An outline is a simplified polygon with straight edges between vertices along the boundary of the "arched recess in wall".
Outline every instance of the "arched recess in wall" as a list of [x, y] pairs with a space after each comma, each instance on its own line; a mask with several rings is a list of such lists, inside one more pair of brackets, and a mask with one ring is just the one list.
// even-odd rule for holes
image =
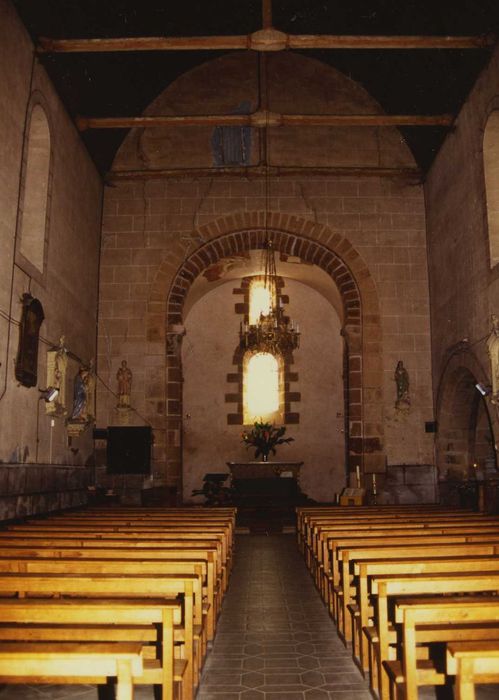
[[24, 154], [19, 236], [19, 245], [18, 250], [22, 257], [40, 273], [44, 271], [48, 209], [50, 190], [51, 139], [49, 123], [45, 109], [39, 102], [35, 101], [31, 110], [24, 148]]
[[490, 113], [487, 121], [484, 134], [483, 148], [484, 170], [486, 193], [486, 199], [490, 263], [491, 268], [495, 266], [499, 261], [499, 109], [496, 109]]
[[[374, 282], [365, 263], [346, 238], [322, 225], [292, 216], [271, 213], [267, 224], [277, 252], [297, 257], [320, 268], [330, 276], [338, 288], [343, 304], [343, 333], [348, 357], [345, 363], [348, 374], [344, 382], [347, 387], [348, 467], [351, 472], [358, 464], [364, 472], [384, 471], [385, 462], [383, 436], [367, 434], [363, 418], [363, 407], [368, 403], [377, 408], [381, 416], [383, 403], [383, 375], [381, 365], [371, 364], [368, 379], [364, 372], [364, 337], [369, 337], [369, 349], [381, 356], [381, 327], [377, 294]], [[264, 212], [241, 213], [223, 218], [197, 229], [195, 239], [207, 241], [188, 257], [179, 261], [178, 271], [169, 285], [171, 262], [157, 273], [157, 282], [152, 291], [151, 312], [148, 316], [148, 335], [152, 340], [157, 333], [158, 301], [162, 294], [165, 300], [167, 355], [166, 417], [168, 429], [168, 438], [166, 446], [168, 480], [179, 482], [181, 477], [182, 393], [181, 355], [178, 351], [177, 339], [182, 330], [184, 300], [193, 282], [206, 268], [232, 256], [243, 255], [248, 251], [263, 249], [266, 237]]]
[[487, 374], [473, 353], [464, 347], [460, 347], [450, 356], [441, 380], [437, 396], [437, 424], [438, 428], [436, 446], [437, 451], [436, 460], [438, 469], [442, 477], [459, 473], [467, 477], [475, 462], [484, 468], [491, 460], [496, 467], [497, 456], [494, 447], [494, 433], [497, 434], [498, 418], [496, 409], [480, 394], [475, 385], [479, 382], [488, 385]]

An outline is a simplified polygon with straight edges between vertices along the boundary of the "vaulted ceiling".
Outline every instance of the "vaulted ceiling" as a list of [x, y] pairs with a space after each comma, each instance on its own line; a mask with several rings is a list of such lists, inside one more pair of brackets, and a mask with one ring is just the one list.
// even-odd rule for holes
[[[262, 27], [262, 0], [181, 0], [44, 0], [13, 0], [36, 45], [41, 37], [56, 39], [166, 36], [173, 37], [251, 35]], [[376, 99], [387, 114], [431, 115], [448, 113], [456, 115], [478, 75], [489, 59], [491, 46], [469, 49], [310, 49], [302, 52], [337, 69], [361, 84]], [[275, 28], [289, 34], [326, 35], [492, 36], [499, 33], [499, 2], [495, 0], [370, 0], [272, 0], [272, 23]], [[224, 50], [165, 51], [92, 53], [44, 53], [40, 57], [72, 117], [80, 115], [99, 117], [139, 116], [159, 93], [185, 72], [222, 54]], [[406, 126], [399, 128], [423, 171], [428, 168], [445, 137], [448, 126]], [[115, 154], [127, 131], [98, 129], [84, 132], [81, 136], [102, 173], [109, 169]]]

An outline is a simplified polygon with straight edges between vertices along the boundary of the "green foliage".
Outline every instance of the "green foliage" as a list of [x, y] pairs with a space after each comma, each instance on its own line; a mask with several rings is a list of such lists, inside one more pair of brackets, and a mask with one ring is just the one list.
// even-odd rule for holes
[[254, 426], [250, 432], [246, 431], [242, 432], [242, 440], [245, 444], [247, 448], [251, 447], [255, 447], [255, 459], [261, 455], [266, 458], [271, 451], [275, 455], [277, 445], [287, 444], [295, 440], [291, 437], [283, 438], [286, 431], [286, 426], [277, 427], [270, 423], [255, 421]]

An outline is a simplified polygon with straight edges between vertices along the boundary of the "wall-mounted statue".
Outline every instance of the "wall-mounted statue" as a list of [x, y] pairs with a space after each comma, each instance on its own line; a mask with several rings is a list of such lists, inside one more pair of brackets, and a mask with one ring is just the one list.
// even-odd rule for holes
[[29, 387], [36, 386], [37, 379], [38, 348], [40, 327], [44, 319], [44, 312], [41, 302], [28, 293], [24, 293], [21, 300], [22, 304], [22, 314], [20, 324], [18, 351], [15, 366], [15, 378], [24, 386]]
[[94, 418], [94, 413], [95, 379], [92, 370], [92, 366], [87, 366], [81, 365], [75, 378], [74, 383], [73, 405], [71, 415], [69, 419], [70, 422], [85, 423], [91, 422]]
[[499, 395], [499, 317], [495, 314], [491, 314], [491, 320], [492, 328], [487, 341], [487, 347], [491, 368], [492, 392], [493, 397], [497, 399]]
[[123, 359], [120, 367], [117, 372], [116, 377], [118, 384], [118, 408], [130, 408], [130, 402], [131, 388], [133, 375], [131, 370], [127, 365], [127, 361]]
[[409, 376], [407, 371], [403, 364], [403, 360], [399, 360], [396, 367], [394, 377], [396, 383], [397, 397], [395, 405], [396, 409], [403, 409], [407, 410], [410, 406], [411, 402], [409, 392]]

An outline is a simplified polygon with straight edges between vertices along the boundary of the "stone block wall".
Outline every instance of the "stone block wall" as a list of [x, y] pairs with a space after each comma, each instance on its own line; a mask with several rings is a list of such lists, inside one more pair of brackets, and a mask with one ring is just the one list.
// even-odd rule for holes
[[[383, 179], [331, 178], [270, 181], [270, 205], [274, 229], [304, 233], [307, 238], [317, 236], [332, 250], [344, 240], [345, 253], [355, 252], [371, 280], [376, 306], [372, 323], [364, 326], [365, 355], [363, 369], [366, 376], [379, 382], [376, 397], [364, 393], [364, 417], [371, 437], [384, 433], [387, 462], [418, 459], [427, 464], [433, 457], [433, 437], [424, 432], [424, 422], [433, 419], [430, 361], [430, 338], [423, 199], [420, 187]], [[122, 183], [106, 192], [101, 263], [99, 329], [99, 371], [112, 387], [120, 362], [125, 357], [133, 371], [133, 406], [156, 429], [155, 460], [158, 476], [176, 479], [179, 473], [167, 473], [168, 452], [180, 447], [179, 420], [166, 418], [178, 396], [168, 392], [170, 382], [172, 390], [179, 370], [175, 366], [165, 369], [168, 326], [166, 306], [169, 289], [182, 262], [209, 238], [215, 239], [227, 230], [229, 221], [258, 221], [261, 214], [253, 208], [262, 202], [263, 182], [218, 178], [208, 182], [151, 180], [144, 182]], [[395, 410], [396, 390], [393, 374], [398, 360], [402, 358], [410, 376], [411, 410], [406, 414]], [[98, 425], [115, 424], [118, 419], [113, 395], [100, 391]], [[376, 404], [369, 410], [370, 398], [381, 399], [382, 412]], [[361, 299], [368, 317], [370, 299], [366, 295]], [[139, 414], [132, 414], [129, 419], [140, 425]]]
[[[64, 419], [57, 418], [52, 421], [46, 414], [37, 388], [46, 388], [46, 350], [64, 335], [65, 345], [72, 354], [69, 361], [67, 394], [72, 397], [73, 378], [78, 370], [79, 358], [86, 363], [95, 358], [102, 181], [45, 71], [34, 55], [34, 47], [10, 0], [0, 0], [0, 42], [2, 59], [0, 63], [0, 126], [2, 134], [3, 154], [0, 164], [0, 346], [0, 462], [47, 463], [82, 466], [92, 457], [93, 445], [90, 431], [70, 445]], [[44, 245], [44, 269], [38, 269], [20, 253], [20, 234], [26, 167], [26, 136], [32, 108], [40, 104], [46, 117], [50, 133], [49, 193]], [[28, 292], [42, 303], [45, 318], [41, 325], [36, 386], [27, 388], [18, 384], [14, 374], [14, 362], [17, 354], [22, 295]]]
[[[349, 470], [361, 459], [364, 472], [382, 472], [387, 462], [432, 463], [434, 437], [424, 432], [424, 422], [433, 420], [429, 308], [423, 187], [407, 179], [349, 176], [342, 168], [373, 167], [412, 168], [415, 162], [396, 129], [272, 128], [266, 138], [258, 129], [251, 132], [247, 176], [189, 175], [187, 168], [215, 166], [212, 128], [192, 127], [186, 130], [170, 128], [131, 130], [115, 159], [113, 187], [105, 190], [99, 308], [99, 372], [111, 388], [116, 387], [116, 373], [123, 358], [134, 373], [132, 392], [134, 411], [124, 416], [117, 411], [114, 394], [100, 387], [98, 402], [98, 426], [148, 422], [154, 427], [154, 477], [176, 484], [181, 478], [183, 414], [182, 407], [182, 368], [177, 349], [192, 282], [212, 266], [223, 265], [263, 245], [265, 222], [278, 244], [278, 252], [327, 272], [337, 285], [344, 336], [349, 349], [347, 400], [349, 408]], [[315, 60], [287, 53], [268, 57], [268, 108], [278, 112], [380, 112], [380, 108], [359, 85]], [[146, 114], [229, 112], [246, 100], [251, 111], [258, 103], [257, 62], [250, 52], [221, 57], [180, 77], [148, 107]], [[399, 359], [409, 371], [411, 404], [409, 412], [397, 411], [394, 372]], [[274, 168], [296, 166], [295, 175], [252, 176], [251, 167], [259, 164], [265, 137], [268, 161]], [[299, 172], [299, 167], [337, 167], [340, 171], [320, 174]], [[168, 177], [154, 177], [157, 170], [167, 170]]]
[[15, 464], [1, 464], [0, 469], [0, 521], [16, 519], [83, 506], [87, 503], [88, 495], [88, 487], [93, 480], [93, 474], [86, 467], [76, 467], [64, 465], [53, 465], [39, 464], [35, 465]]
[[[437, 458], [441, 475], [445, 475], [450, 467], [456, 466], [466, 475], [477, 455], [474, 442], [469, 429], [478, 423], [478, 394], [474, 385], [478, 380], [486, 386], [492, 384], [492, 374], [485, 342], [491, 330], [491, 314], [499, 312], [499, 269], [490, 256], [484, 160], [484, 136], [490, 114], [499, 108], [499, 54], [496, 50], [469, 95], [456, 120], [455, 129], [449, 134], [430, 171], [425, 185], [430, 291], [431, 289], [432, 367], [439, 430]], [[492, 430], [490, 440], [496, 452], [499, 438], [497, 405], [488, 396], [483, 402]], [[493, 447], [491, 457], [495, 460]]]

